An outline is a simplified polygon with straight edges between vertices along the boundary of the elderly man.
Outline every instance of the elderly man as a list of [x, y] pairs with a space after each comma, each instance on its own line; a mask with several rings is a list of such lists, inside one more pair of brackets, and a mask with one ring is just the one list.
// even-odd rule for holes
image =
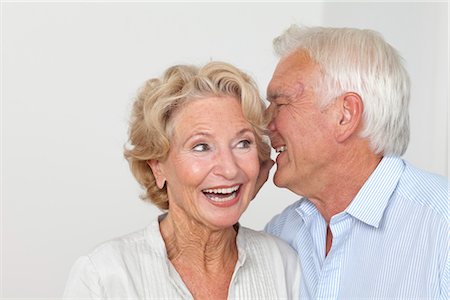
[[273, 42], [280, 59], [267, 90], [270, 105], [267, 111], [270, 117], [269, 130], [272, 145], [278, 154], [276, 161], [277, 167], [273, 183], [304, 197], [270, 220], [265, 230], [289, 242], [298, 251], [303, 271], [300, 294], [305, 298], [322, 299], [399, 298], [448, 299], [450, 267], [449, 258], [449, 194], [448, 179], [419, 170], [400, 158], [407, 148], [409, 137], [409, 122], [408, 109], [410, 86], [408, 75], [396, 50], [374, 31], [344, 28], [302, 28], [292, 26]]

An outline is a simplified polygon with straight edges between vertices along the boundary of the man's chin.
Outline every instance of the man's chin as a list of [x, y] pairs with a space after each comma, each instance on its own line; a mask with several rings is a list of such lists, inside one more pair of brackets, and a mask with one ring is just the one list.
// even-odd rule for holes
[[276, 186], [280, 188], [285, 188], [286, 186], [285, 180], [280, 175], [278, 170], [277, 170], [274, 175], [273, 177], [273, 181]]

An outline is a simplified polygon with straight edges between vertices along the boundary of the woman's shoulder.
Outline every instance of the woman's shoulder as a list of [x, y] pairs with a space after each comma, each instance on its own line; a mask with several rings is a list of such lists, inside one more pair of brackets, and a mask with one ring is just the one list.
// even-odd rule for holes
[[141, 229], [100, 243], [83, 255], [79, 257], [75, 264], [80, 269], [85, 269], [94, 270], [100, 274], [109, 272], [112, 270], [128, 269], [133, 266], [138, 266], [142, 259], [148, 261], [161, 260], [165, 255], [164, 244], [159, 232], [159, 225], [153, 222]]
[[101, 295], [104, 289], [119, 291], [126, 291], [131, 290], [127, 283], [132, 282], [137, 278], [149, 278], [159, 268], [163, 268], [166, 262], [165, 255], [165, 251], [161, 247], [162, 239], [159, 234], [159, 225], [152, 223], [147, 227], [119, 237], [101, 243], [93, 248], [89, 253], [78, 258], [72, 267], [66, 286], [65, 297], [85, 295]]
[[164, 252], [164, 245], [160, 234], [158, 225], [153, 222], [144, 228], [143, 228], [127, 234], [108, 240], [97, 245], [86, 256], [95, 261], [100, 259], [103, 260], [110, 260], [116, 257], [121, 258], [129, 256], [134, 257], [138, 256], [147, 252], [150, 253], [156, 254]]
[[145, 232], [148, 228], [142, 228], [142, 229], [120, 236], [104, 241], [94, 246], [86, 256], [93, 258], [100, 256], [110, 255], [123, 252], [128, 251], [133, 248], [140, 244], [145, 244], [146, 241], [145, 236]]

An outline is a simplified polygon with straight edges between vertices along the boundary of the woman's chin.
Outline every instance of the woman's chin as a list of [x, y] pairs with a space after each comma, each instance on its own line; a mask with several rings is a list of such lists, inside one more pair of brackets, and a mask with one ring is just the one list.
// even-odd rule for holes
[[214, 201], [205, 197], [207, 201], [203, 207], [203, 216], [206, 222], [205, 223], [209, 224], [217, 229], [224, 229], [229, 228], [235, 225], [239, 220], [244, 211], [246, 210], [249, 203], [249, 201], [241, 201], [248, 199], [247, 193], [243, 194], [239, 193], [237, 197], [228, 201]]
[[237, 223], [239, 222], [240, 217], [242, 213], [240, 212], [236, 212], [232, 213], [231, 212], [227, 213], [222, 213], [218, 214], [218, 213], [211, 215], [206, 218], [208, 220], [205, 223], [212, 227], [212, 229], [218, 230], [231, 228], [233, 226]]

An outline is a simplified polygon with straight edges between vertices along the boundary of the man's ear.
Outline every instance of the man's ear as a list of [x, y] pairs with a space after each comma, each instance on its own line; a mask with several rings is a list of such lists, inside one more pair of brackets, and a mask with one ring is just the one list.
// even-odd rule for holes
[[162, 168], [161, 162], [158, 160], [151, 159], [153, 160], [147, 160], [147, 163], [151, 169], [153, 173], [156, 180], [156, 183], [159, 189], [163, 189], [166, 181], [166, 178]]
[[362, 100], [360, 96], [356, 93], [352, 92], [348, 92], [339, 97], [338, 102], [338, 114], [339, 118], [338, 121], [336, 134], [336, 138], [338, 142], [343, 142], [355, 133], [356, 133], [358, 129], [362, 119], [363, 109], [364, 109]]

